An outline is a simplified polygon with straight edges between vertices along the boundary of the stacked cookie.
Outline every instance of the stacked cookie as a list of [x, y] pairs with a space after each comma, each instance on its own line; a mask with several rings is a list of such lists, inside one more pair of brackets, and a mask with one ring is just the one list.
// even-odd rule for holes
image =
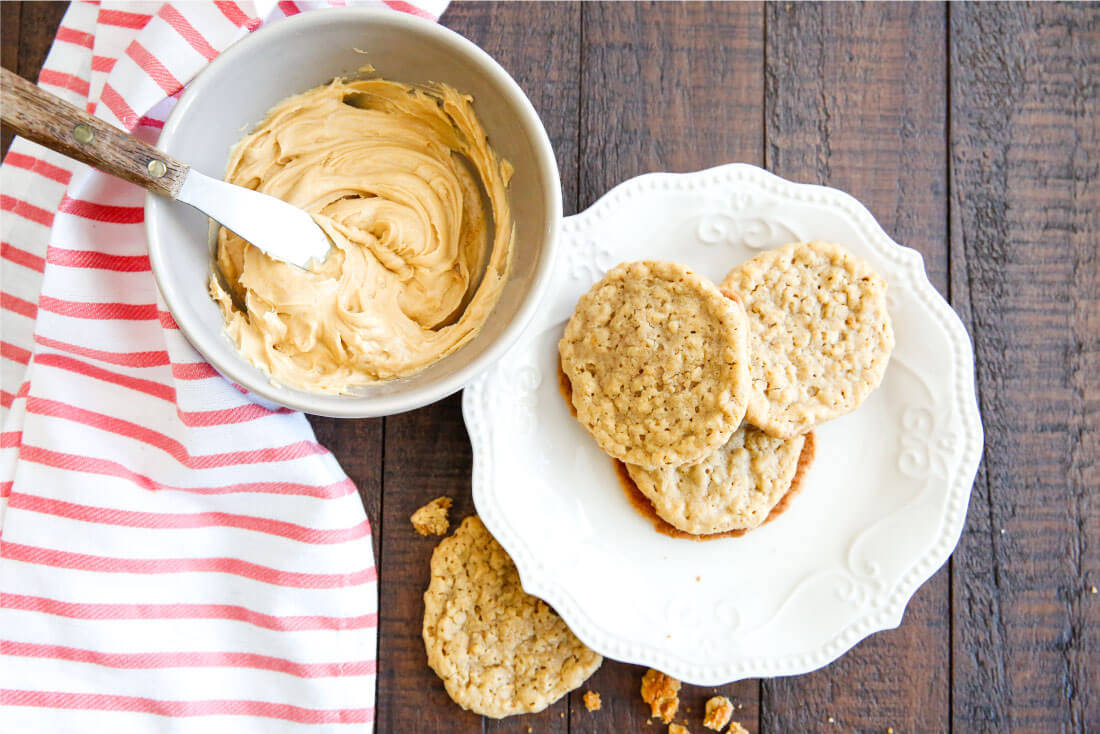
[[836, 244], [813, 242], [791, 244], [758, 256], [733, 269], [722, 282], [721, 292], [744, 303], [751, 330], [750, 361], [752, 388], [748, 400], [747, 421], [772, 436], [790, 438], [807, 432], [817, 425], [855, 410], [881, 382], [895, 340], [886, 306], [886, 282], [863, 261]]
[[810, 431], [817, 425], [852, 411], [880, 383], [894, 343], [886, 306], [884, 282], [867, 264], [836, 244], [799, 242], [763, 254], [732, 269], [719, 288], [681, 264], [662, 262], [639, 262], [619, 264], [580, 299], [559, 346], [562, 370], [568, 379], [575, 415], [606, 453], [626, 464], [630, 477], [661, 518], [682, 532], [703, 536], [758, 527], [792, 488]]

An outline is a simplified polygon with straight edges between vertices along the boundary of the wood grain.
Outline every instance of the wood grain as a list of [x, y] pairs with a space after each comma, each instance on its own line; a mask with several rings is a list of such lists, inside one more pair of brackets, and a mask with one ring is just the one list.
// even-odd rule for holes
[[18, 68], [12, 70], [19, 72], [22, 77], [36, 81], [62, 19], [69, 3], [61, 2], [37, 1], [39, 2], [21, 2], [19, 39], [20, 43]]
[[355, 484], [365, 507], [372, 531], [372, 546], [377, 564], [379, 556], [382, 527], [381, 519], [383, 446], [383, 418], [354, 420], [329, 418], [318, 416], [307, 416], [314, 430], [318, 442], [330, 450], [338, 460], [344, 471]]
[[[580, 69], [580, 32], [581, 8], [579, 3], [503, 4], [463, 4], [452, 5], [443, 19], [444, 24], [468, 37], [488, 52], [509, 71], [531, 99], [549, 133], [555, 150], [562, 182], [563, 206], [566, 213], [572, 213], [576, 206], [578, 135], [577, 113]], [[537, 715], [498, 721], [486, 718], [484, 725], [485, 732], [516, 732], [563, 733], [569, 730], [567, 712], [574, 696], [570, 696]]]
[[[2, 26], [2, 40], [0, 44], [0, 55], [3, 67], [27, 79], [36, 80], [68, 4], [63, 2], [0, 2], [0, 22]], [[14, 135], [14, 131], [4, 130], [2, 151], [5, 156]]]
[[439, 496], [448, 496], [455, 500], [450, 512], [452, 528], [474, 511], [469, 489], [471, 457], [467, 435], [462, 421], [459, 396], [453, 396], [434, 405], [385, 419], [381, 552], [378, 560], [380, 572], [380, 664], [376, 723], [380, 732], [451, 731], [457, 733], [483, 731], [480, 717], [463, 711], [449, 699], [439, 678], [428, 668], [421, 632], [423, 613], [422, 595], [428, 584], [430, 556], [439, 538], [418, 536], [408, 519], [418, 507]]
[[[539, 715], [490, 721], [462, 711], [447, 696], [440, 681], [427, 666], [421, 634], [423, 609], [422, 594], [428, 583], [430, 555], [439, 539], [417, 537], [408, 520], [417, 507], [439, 495], [453, 496], [452, 527], [474, 511], [470, 491], [471, 452], [461, 413], [459, 395], [425, 409], [386, 419], [383, 521], [383, 544], [381, 556], [381, 661], [378, 719], [379, 732], [463, 732], [496, 731], [566, 733], [568, 701], [562, 700]], [[540, 113], [555, 146], [564, 182], [575, 181], [577, 125], [575, 116], [578, 72], [579, 7], [574, 4], [541, 3], [537, 4], [455, 4], [446, 12], [441, 22], [488, 50], [516, 79]], [[575, 195], [565, 182], [565, 207], [575, 205]]]
[[[190, 169], [187, 165], [159, 151], [147, 143], [127, 134], [98, 118], [76, 107], [4, 68], [0, 95], [3, 123], [20, 136], [154, 193], [171, 198], [176, 198]], [[154, 174], [152, 164], [162, 164], [160, 176]], [[87, 139], [79, 138], [81, 131], [87, 135]]]
[[763, 6], [756, 4], [585, 3], [583, 10], [582, 90], [580, 104], [581, 137], [580, 156], [580, 205], [583, 209], [616, 184], [634, 176], [651, 171], [690, 171], [736, 161], [763, 164], [763, 128], [762, 124]]
[[[0, 66], [18, 74], [19, 53], [20, 21], [22, 3], [14, 2], [0, 3]], [[14, 136], [14, 132], [4, 128], [0, 134], [0, 156], [5, 156]]]
[[510, 73], [531, 100], [551, 139], [560, 173], [565, 214], [573, 213], [577, 205], [578, 109], [580, 66], [580, 36], [581, 4], [577, 2], [544, 2], [523, 4], [463, 3], [452, 4], [441, 20], [444, 25], [468, 37], [486, 51]]
[[[777, 174], [797, 181], [825, 184], [848, 191], [865, 204], [894, 239], [923, 253], [931, 280], [943, 295], [947, 293], [946, 152], [946, 60], [944, 7], [937, 4], [771, 4], [767, 16], [767, 167]], [[826, 668], [807, 675], [764, 682], [762, 732], [850, 730], [865, 731], [947, 731], [949, 724], [949, 638], [948, 573], [945, 568], [921, 588], [908, 606], [902, 628], [872, 636]]]
[[1097, 254], [1100, 231], [1100, 14], [1086, 4], [995, 5], [951, 6], [952, 301], [967, 318], [974, 341], [986, 440], [984, 462], [971, 502], [968, 525], [955, 555], [954, 608], [953, 722], [956, 730], [1083, 731], [1100, 729], [1100, 597], [1092, 593], [1100, 578], [1100, 443], [1100, 265]]
[[[692, 171], [732, 161], [763, 163], [763, 6], [756, 4], [585, 3], [583, 7], [583, 34], [580, 112], [579, 206], [586, 207], [615, 185], [631, 177], [651, 171]], [[608, 661], [586, 686], [601, 693], [604, 709], [588, 714], [576, 694], [571, 698], [571, 730], [573, 734], [615, 731], [663, 731], [655, 720], [648, 728], [648, 707], [640, 700], [640, 682], [645, 668]], [[683, 686], [680, 721], [696, 732], [700, 728], [704, 701], [717, 690], [741, 706], [735, 716], [755, 732], [758, 720], [759, 682], [747, 680], [716, 689]]]
[[371, 528], [371, 538], [374, 560], [381, 578], [381, 520], [383, 449], [383, 419], [343, 420], [317, 416], [307, 416], [313, 428], [317, 441], [331, 451], [347, 475], [354, 483], [365, 508]]

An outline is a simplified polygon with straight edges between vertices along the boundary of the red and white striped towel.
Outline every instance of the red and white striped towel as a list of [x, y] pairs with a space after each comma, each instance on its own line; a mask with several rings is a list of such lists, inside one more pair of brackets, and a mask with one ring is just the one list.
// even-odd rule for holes
[[[146, 252], [141, 190], [22, 140], [16, 140], [2, 165], [0, 289], [0, 727], [7, 732], [132, 731], [291, 731], [319, 725], [326, 730], [371, 730], [376, 668], [377, 589], [369, 526], [353, 485], [297, 412], [264, 410], [216, 374], [184, 340], [158, 297]], [[260, 25], [329, 2], [72, 3], [38, 80], [44, 88], [148, 140], [154, 140], [183, 86], [225, 47]], [[435, 18], [447, 4], [439, 0], [385, 1], [389, 7]]]

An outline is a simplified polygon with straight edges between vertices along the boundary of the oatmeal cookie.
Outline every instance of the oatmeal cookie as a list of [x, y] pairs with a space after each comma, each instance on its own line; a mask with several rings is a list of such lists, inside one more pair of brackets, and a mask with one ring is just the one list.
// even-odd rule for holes
[[450, 697], [465, 709], [494, 718], [541, 711], [584, 682], [601, 664], [602, 658], [579, 641], [562, 620], [546, 603], [524, 592], [515, 565], [476, 515], [465, 519], [453, 535], [441, 541], [432, 555], [430, 584], [424, 595], [423, 637], [430, 667], [440, 676]]
[[723, 296], [713, 284], [680, 264], [645, 261], [619, 264], [582, 296], [559, 344], [561, 365], [572, 385], [572, 399], [578, 418], [606, 453], [625, 462], [648, 468], [675, 466], [698, 461], [727, 441], [743, 418], [750, 389], [747, 348], [749, 336], [743, 307]]
[[742, 299], [752, 334], [749, 347], [752, 388], [745, 420], [771, 435], [787, 439], [855, 409], [881, 382], [895, 339], [887, 310], [885, 281], [865, 262], [838, 245], [820, 242], [790, 244], [757, 256], [733, 269], [721, 284], [722, 293]]
[[741, 529], [752, 529], [761, 525], [791, 487], [799, 462], [805, 437], [797, 436], [791, 439], [773, 438], [746, 424], [742, 425], [725, 444], [696, 464], [650, 471], [627, 463], [627, 469], [634, 483], [650, 502], [658, 516], [679, 530], [695, 535], [707, 535]]

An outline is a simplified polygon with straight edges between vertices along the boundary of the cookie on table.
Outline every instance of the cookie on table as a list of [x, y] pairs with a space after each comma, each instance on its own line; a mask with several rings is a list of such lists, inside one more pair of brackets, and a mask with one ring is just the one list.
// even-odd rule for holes
[[743, 307], [723, 296], [713, 284], [681, 264], [647, 261], [619, 264], [582, 296], [559, 344], [561, 365], [572, 386], [572, 401], [580, 421], [606, 453], [625, 462], [648, 468], [683, 465], [697, 461], [725, 443], [744, 417], [750, 387], [747, 350], [749, 334]]
[[602, 657], [582, 644], [553, 610], [544, 602], [524, 592], [514, 563], [476, 515], [466, 518], [452, 536], [441, 541], [432, 555], [430, 584], [424, 595], [423, 637], [430, 667], [440, 676], [450, 697], [465, 709], [494, 718], [541, 711], [586, 681], [602, 663]]
[[679, 530], [695, 535], [705, 535], [741, 529], [753, 529], [762, 524], [791, 487], [801, 457], [805, 436], [783, 439], [772, 437], [749, 425], [743, 424], [724, 445], [696, 464], [650, 471], [627, 463], [627, 469], [635, 484], [651, 503], [657, 515]]
[[759, 255], [733, 269], [720, 286], [723, 293], [741, 298], [752, 334], [749, 347], [752, 387], [745, 420], [773, 436], [787, 438], [804, 433], [821, 423], [854, 411], [881, 382], [895, 340], [886, 305], [886, 282], [865, 262], [838, 245], [824, 242], [793, 243]]

